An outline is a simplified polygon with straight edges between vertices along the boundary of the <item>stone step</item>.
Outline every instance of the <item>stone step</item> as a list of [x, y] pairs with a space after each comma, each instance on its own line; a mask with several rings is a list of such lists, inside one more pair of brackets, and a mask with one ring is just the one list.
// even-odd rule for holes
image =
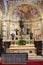
[[[43, 56], [28, 56], [28, 60], [35, 60], [33, 61], [37, 60], [35, 61], [42, 60], [43, 60]], [[0, 56], [0, 60], [1, 62], [1, 58]]]
[[39, 60], [43, 60], [43, 56], [28, 56], [28, 59], [31, 60], [37, 60], [35, 61]]

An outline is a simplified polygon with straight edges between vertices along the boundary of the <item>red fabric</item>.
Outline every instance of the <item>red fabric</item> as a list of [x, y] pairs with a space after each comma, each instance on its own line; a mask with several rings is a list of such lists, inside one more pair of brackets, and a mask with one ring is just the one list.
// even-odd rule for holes
[[41, 61], [29, 61], [25, 64], [2, 64], [1, 60], [0, 62], [0, 65], [43, 65], [43, 60]]
[[25, 65], [43, 65], [43, 61], [27, 61], [29, 62]]

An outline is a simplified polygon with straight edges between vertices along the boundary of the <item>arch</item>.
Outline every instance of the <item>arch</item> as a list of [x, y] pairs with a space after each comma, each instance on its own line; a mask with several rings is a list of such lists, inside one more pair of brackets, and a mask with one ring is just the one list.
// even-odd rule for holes
[[2, 20], [2, 16], [3, 14], [1, 10], [0, 11], [0, 20]]
[[6, 15], [6, 20], [9, 20], [10, 19], [10, 15], [16, 7], [22, 4], [26, 4], [35, 6], [39, 12], [41, 16], [42, 17], [43, 17], [42, 14], [42, 12], [39, 6], [35, 4], [31, 3], [26, 2], [28, 3], [24, 2], [24, 3], [17, 4], [14, 6], [9, 8], [11, 9], [8, 11], [7, 17]]
[[4, 13], [3, 14], [2, 5], [0, 3], [0, 16], [1, 14], [0, 19], [2, 22], [2, 17]]

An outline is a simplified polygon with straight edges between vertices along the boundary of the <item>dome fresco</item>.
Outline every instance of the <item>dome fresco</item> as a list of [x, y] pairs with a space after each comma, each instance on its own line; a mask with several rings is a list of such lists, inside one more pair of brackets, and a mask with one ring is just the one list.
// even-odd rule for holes
[[22, 17], [27, 20], [31, 19], [35, 19], [41, 17], [40, 13], [39, 12], [35, 6], [27, 4], [22, 4], [20, 5], [15, 8], [10, 16], [10, 18], [14, 20], [18, 20]]

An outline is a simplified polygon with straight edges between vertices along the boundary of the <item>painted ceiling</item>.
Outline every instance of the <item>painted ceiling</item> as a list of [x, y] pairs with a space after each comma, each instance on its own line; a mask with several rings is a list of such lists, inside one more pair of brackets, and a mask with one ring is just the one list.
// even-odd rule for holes
[[15, 20], [19, 20], [22, 16], [22, 18], [27, 20], [32, 19], [36, 19], [41, 17], [39, 12], [35, 6], [30, 5], [26, 4], [22, 4], [22, 5], [17, 6], [13, 11], [11, 15], [11, 19]]
[[[3, 13], [2, 19], [4, 15], [6, 16], [8, 14], [9, 11], [11, 6], [13, 8], [13, 6], [15, 6], [16, 4], [19, 4], [20, 2], [23, 3], [23, 2], [30, 2], [39, 5], [42, 11], [43, 11], [43, 0], [0, 0], [0, 10]], [[40, 14], [38, 12], [36, 8], [31, 6], [31, 5], [26, 5], [24, 6], [23, 4], [22, 6], [18, 6], [18, 8], [21, 7], [21, 10], [23, 14], [23, 17], [25, 15], [25, 17], [27, 19], [31, 17], [32, 18], [33, 17], [33, 20], [36, 17], [37, 18], [38, 15], [40, 17]], [[34, 11], [34, 13], [33, 13], [33, 10], [36, 10], [36, 12]], [[37, 15], [35, 13], [37, 12], [38, 14]], [[33, 10], [31, 10], [32, 8]], [[30, 13], [28, 11], [30, 11]], [[35, 14], [34, 16], [33, 14]], [[29, 16], [27, 17], [27, 15]], [[16, 10], [17, 10], [17, 7]], [[12, 12], [12, 13], [14, 13]], [[18, 12], [20, 14], [19, 12]], [[26, 15], [26, 14], [28, 14]], [[23, 6], [23, 7], [22, 6]], [[29, 7], [30, 6], [30, 7]], [[14, 10], [15, 11], [15, 10]], [[30, 11], [31, 10], [31, 11]], [[31, 13], [32, 12], [32, 13]], [[1, 14], [1, 13], [0, 13]], [[1, 17], [1, 16], [0, 17]]]

